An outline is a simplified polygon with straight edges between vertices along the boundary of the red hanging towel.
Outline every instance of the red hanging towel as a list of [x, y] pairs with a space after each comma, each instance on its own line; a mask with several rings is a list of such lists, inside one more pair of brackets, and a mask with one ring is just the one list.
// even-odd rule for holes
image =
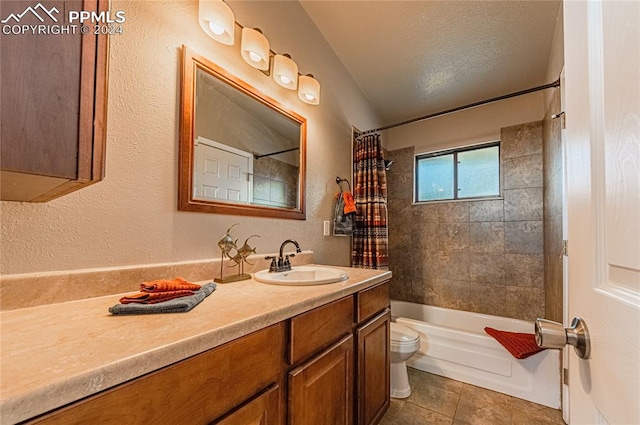
[[355, 203], [353, 196], [350, 192], [343, 192], [344, 208], [344, 214], [354, 213], [356, 212], [356, 208]]

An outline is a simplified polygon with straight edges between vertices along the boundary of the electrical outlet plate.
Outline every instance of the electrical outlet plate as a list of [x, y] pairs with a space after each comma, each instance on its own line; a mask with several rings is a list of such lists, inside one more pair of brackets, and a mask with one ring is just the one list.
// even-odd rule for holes
[[323, 226], [323, 235], [325, 236], [329, 236], [330, 232], [330, 221], [324, 221]]

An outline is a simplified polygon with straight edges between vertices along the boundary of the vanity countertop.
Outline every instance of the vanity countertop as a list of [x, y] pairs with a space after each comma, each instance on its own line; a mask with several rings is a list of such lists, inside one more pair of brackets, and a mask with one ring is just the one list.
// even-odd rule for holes
[[112, 295], [0, 312], [0, 424], [11, 424], [25, 420], [161, 368], [332, 301], [367, 288], [390, 278], [392, 273], [385, 271], [337, 267], [346, 271], [350, 279], [337, 283], [313, 286], [285, 286], [264, 284], [251, 280], [218, 285], [216, 291], [188, 313], [161, 314], [129, 316], [111, 316], [107, 309], [117, 303], [122, 294]]

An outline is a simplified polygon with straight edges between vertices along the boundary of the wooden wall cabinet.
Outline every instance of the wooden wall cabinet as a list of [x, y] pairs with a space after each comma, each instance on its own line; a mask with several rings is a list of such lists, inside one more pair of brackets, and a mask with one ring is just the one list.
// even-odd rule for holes
[[388, 281], [357, 293], [337, 300], [187, 359], [26, 422], [26, 424], [53, 425], [67, 425], [97, 423], [108, 425], [135, 424], [171, 425], [175, 424], [258, 425], [372, 425], [378, 423], [389, 406], [389, 334], [390, 328], [389, 285]]
[[[45, 202], [101, 180], [104, 176], [107, 79], [108, 35], [93, 35], [93, 26], [89, 25], [90, 33], [82, 34], [78, 24], [74, 33], [48, 35], [27, 33], [2, 35], [2, 48], [0, 52], [1, 82], [2, 92], [0, 108], [0, 199], [12, 201]], [[82, 10], [99, 13], [108, 9], [108, 0], [76, 0], [58, 1], [44, 0], [39, 3], [56, 18], [60, 26], [73, 25], [67, 21], [68, 12]], [[0, 16], [17, 15], [35, 5], [33, 1], [0, 1]], [[25, 13], [20, 19], [20, 24], [53, 25], [54, 21], [47, 17], [45, 22], [38, 21], [33, 14]]]

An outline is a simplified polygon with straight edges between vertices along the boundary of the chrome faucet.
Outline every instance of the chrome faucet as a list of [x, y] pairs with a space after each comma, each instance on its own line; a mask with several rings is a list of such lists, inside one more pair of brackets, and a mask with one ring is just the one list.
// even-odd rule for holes
[[290, 257], [294, 257], [295, 254], [284, 255], [284, 247], [290, 243], [295, 245], [297, 254], [301, 252], [300, 247], [296, 240], [288, 239], [281, 244], [279, 251], [279, 257], [269, 256], [264, 258], [272, 260], [269, 268], [269, 272], [279, 272], [292, 270], [291, 269]]

